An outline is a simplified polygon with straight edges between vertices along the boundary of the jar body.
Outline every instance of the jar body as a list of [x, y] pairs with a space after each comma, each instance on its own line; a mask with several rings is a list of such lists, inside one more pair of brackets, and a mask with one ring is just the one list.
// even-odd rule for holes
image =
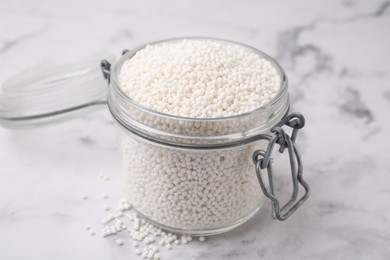
[[122, 64], [133, 56], [139, 49], [128, 52], [117, 61], [110, 75], [111, 82], [108, 93], [108, 102], [109, 108], [118, 126], [120, 137], [124, 167], [126, 196], [138, 213], [156, 225], [174, 232], [195, 235], [212, 235], [230, 230], [250, 219], [262, 206], [264, 196], [260, 189], [252, 159], [253, 152], [259, 149], [266, 150], [267, 141], [247, 141], [254, 137], [270, 133], [271, 128], [277, 124], [288, 111], [289, 103], [287, 88], [287, 79], [282, 69], [272, 58], [261, 52], [244, 46], [273, 63], [281, 78], [281, 87], [276, 97], [265, 106], [248, 113], [224, 118], [201, 119], [172, 116], [151, 110], [135, 102], [125, 95], [119, 86], [118, 77]]
[[125, 193], [128, 200], [138, 212], [149, 220], [166, 229], [178, 233], [197, 235], [209, 235], [227, 231], [243, 223], [255, 214], [263, 204], [263, 196], [259, 189], [259, 185], [254, 170], [252, 159], [252, 154], [256, 149], [265, 148], [266, 144], [262, 142], [246, 144], [238, 147], [213, 150], [196, 150], [168, 147], [147, 141], [120, 127], [120, 136], [124, 166], [125, 184]]

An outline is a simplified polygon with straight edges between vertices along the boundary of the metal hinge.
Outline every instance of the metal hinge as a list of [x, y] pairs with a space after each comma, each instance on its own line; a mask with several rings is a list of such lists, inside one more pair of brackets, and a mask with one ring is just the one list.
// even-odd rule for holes
[[[273, 218], [283, 221], [293, 214], [308, 198], [310, 194], [310, 189], [307, 183], [303, 180], [302, 173], [302, 163], [301, 156], [295, 143], [298, 132], [305, 124], [305, 119], [300, 113], [292, 113], [284, 118], [274, 127], [270, 130], [273, 134], [270, 139], [266, 150], [258, 150], [253, 153], [253, 161], [255, 165], [257, 177], [261, 188], [266, 197], [271, 200], [273, 212], [272, 213]], [[283, 153], [286, 148], [288, 149], [293, 186], [292, 196], [285, 205], [281, 206], [279, 201], [275, 194], [274, 189], [272, 162], [271, 156], [275, 143], [280, 146], [279, 152]], [[291, 137], [281, 128], [285, 125], [294, 128]], [[305, 189], [303, 196], [298, 200], [299, 184]], [[262, 171], [266, 170], [268, 179], [268, 185], [266, 185], [267, 182], [262, 175]]]

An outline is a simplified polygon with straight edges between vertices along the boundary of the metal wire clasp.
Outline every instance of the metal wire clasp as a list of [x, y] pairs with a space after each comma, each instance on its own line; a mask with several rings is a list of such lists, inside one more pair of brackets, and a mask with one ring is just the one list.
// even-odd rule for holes
[[[101, 63], [100, 67], [104, 77], [108, 82], [109, 85], [110, 83], [111, 66], [111, 64], [106, 60], [102, 60]], [[126, 49], [125, 49], [122, 51], [122, 55], [126, 55], [125, 54], [130, 51]]]
[[106, 79], [108, 81], [108, 85], [110, 82], [111, 66], [111, 64], [106, 60], [102, 60], [101, 63], [101, 70], [103, 74], [105, 80]]
[[[284, 118], [274, 127], [270, 131], [274, 133], [270, 139], [266, 151], [260, 150], [255, 151], [253, 155], [253, 161], [255, 165], [256, 173], [260, 186], [265, 196], [271, 200], [273, 209], [272, 214], [273, 218], [283, 221], [293, 214], [307, 199], [310, 193], [310, 189], [308, 185], [302, 178], [302, 162], [300, 154], [295, 143], [296, 138], [299, 130], [304, 126], [305, 122], [304, 117], [298, 113], [292, 113]], [[284, 205], [280, 207], [280, 203], [275, 194], [274, 189], [272, 161], [271, 154], [276, 143], [280, 146], [279, 152], [283, 153], [286, 147], [288, 150], [293, 186], [293, 191], [290, 200]], [[291, 137], [281, 128], [285, 125], [294, 128]], [[306, 190], [304, 194], [298, 201], [299, 184]], [[268, 184], [267, 186], [261, 171], [267, 169]]]

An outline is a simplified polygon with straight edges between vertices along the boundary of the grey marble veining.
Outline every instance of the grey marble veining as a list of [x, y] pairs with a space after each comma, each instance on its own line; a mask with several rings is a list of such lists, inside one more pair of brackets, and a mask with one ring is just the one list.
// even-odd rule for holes
[[[252, 219], [232, 232], [208, 238], [206, 243], [196, 242], [161, 252], [162, 259], [373, 259], [390, 259], [390, 148], [388, 136], [390, 129], [389, 113], [390, 109], [390, 1], [369, 0], [293, 1], [224, 1], [220, 0], [210, 1], [91, 1], [5, 0], [0, 3], [0, 84], [14, 74], [34, 65], [63, 56], [85, 57], [92, 53], [103, 51], [119, 55], [122, 49], [135, 47], [143, 43], [166, 38], [184, 36], [206, 36], [234, 40], [259, 48], [277, 59], [288, 74], [292, 110], [304, 113], [308, 124], [300, 133], [298, 143], [304, 159], [304, 175], [312, 189], [311, 198], [292, 217], [283, 223], [271, 220], [269, 203]], [[33, 130], [13, 131], [0, 128], [0, 259], [138, 259], [128, 242], [122, 247], [116, 246], [112, 240], [99, 237], [103, 210], [102, 192], [110, 194], [109, 204], [113, 207], [121, 194], [121, 169], [115, 129], [108, 111], [104, 110], [63, 124]], [[288, 165], [278, 164], [278, 191], [285, 197], [289, 192]], [[111, 181], [103, 182], [98, 178], [101, 172], [111, 175]], [[98, 235], [92, 237], [83, 228], [89, 224]], [[79, 197], [84, 193], [90, 197], [86, 202]]]

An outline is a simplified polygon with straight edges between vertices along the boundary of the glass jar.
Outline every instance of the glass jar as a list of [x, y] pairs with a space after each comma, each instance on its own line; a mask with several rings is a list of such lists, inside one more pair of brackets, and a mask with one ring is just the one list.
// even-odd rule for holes
[[[278, 124], [286, 114], [289, 108], [287, 85], [287, 78], [282, 68], [269, 56], [255, 49], [239, 44], [272, 63], [279, 75], [281, 80], [279, 92], [270, 103], [253, 111], [235, 116], [207, 119], [188, 118], [170, 115], [151, 110], [135, 102], [123, 93], [119, 85], [118, 76], [125, 61], [132, 58], [142, 47], [125, 53], [114, 65], [111, 74], [107, 68], [107, 63], [103, 62], [103, 70], [110, 74], [110, 84], [108, 96], [108, 106], [119, 128], [124, 166], [126, 196], [138, 213], [155, 224], [173, 232], [197, 235], [209, 235], [227, 231], [243, 223], [253, 216], [262, 206], [265, 196], [259, 192], [259, 184], [255, 173], [252, 156], [256, 150], [267, 150], [268, 141], [255, 138], [270, 134], [272, 128]], [[174, 39], [152, 44], [158, 44], [181, 40]], [[230, 42], [217, 40], [225, 44], [233, 44]]]
[[[132, 57], [146, 45], [130, 51], [124, 51], [122, 57], [112, 65], [106, 60], [100, 62], [104, 77], [109, 81], [108, 93], [103, 89], [99, 80], [99, 91], [91, 82], [87, 85], [96, 92], [88, 90], [78, 95], [90, 98], [78, 98], [83, 101], [68, 107], [56, 107], [55, 111], [48, 105], [51, 110], [27, 115], [19, 112], [32, 110], [21, 109], [15, 100], [10, 103], [8, 92], [2, 95], [3, 107], [0, 106], [0, 124], [9, 127], [22, 127], [26, 121], [30, 126], [73, 118], [75, 111], [82, 110], [84, 114], [89, 108], [104, 104], [101, 98], [107, 95], [108, 107], [116, 123], [120, 138], [125, 178], [125, 193], [128, 200], [139, 214], [156, 225], [172, 232], [194, 235], [210, 235], [228, 231], [247, 221], [261, 208], [266, 198], [271, 200], [273, 208], [273, 216], [280, 220], [287, 219], [309, 196], [309, 188], [302, 178], [302, 163], [295, 142], [298, 130], [304, 126], [304, 118], [299, 114], [286, 115], [289, 109], [287, 78], [279, 64], [266, 54], [248, 46], [223, 40], [207, 39], [227, 44], [239, 45], [267, 60], [275, 67], [281, 79], [279, 92], [268, 104], [250, 112], [234, 116], [219, 118], [189, 118], [170, 115], [151, 110], [132, 100], [121, 89], [118, 82], [118, 76], [124, 62]], [[290, 159], [293, 185], [294, 189], [290, 200], [281, 208], [274, 192], [271, 155], [275, 145], [279, 145], [281, 153], [287, 148]], [[62, 69], [61, 75], [67, 74], [66, 81], [71, 82], [70, 77], [81, 75]], [[297, 200], [299, 183], [305, 188], [305, 194]], [[285, 125], [294, 128], [291, 137], [281, 128]], [[11, 85], [24, 90], [19, 78], [19, 82], [11, 81]], [[171, 39], [150, 44], [159, 44], [183, 39]], [[58, 81], [50, 73], [50, 78], [55, 85]], [[96, 70], [92, 70], [95, 76], [86, 78], [96, 80]], [[199, 41], [205, 38], [191, 38]], [[78, 71], [86, 68], [78, 66]], [[47, 85], [47, 77], [42, 81]], [[75, 66], [68, 66], [70, 71]]]

